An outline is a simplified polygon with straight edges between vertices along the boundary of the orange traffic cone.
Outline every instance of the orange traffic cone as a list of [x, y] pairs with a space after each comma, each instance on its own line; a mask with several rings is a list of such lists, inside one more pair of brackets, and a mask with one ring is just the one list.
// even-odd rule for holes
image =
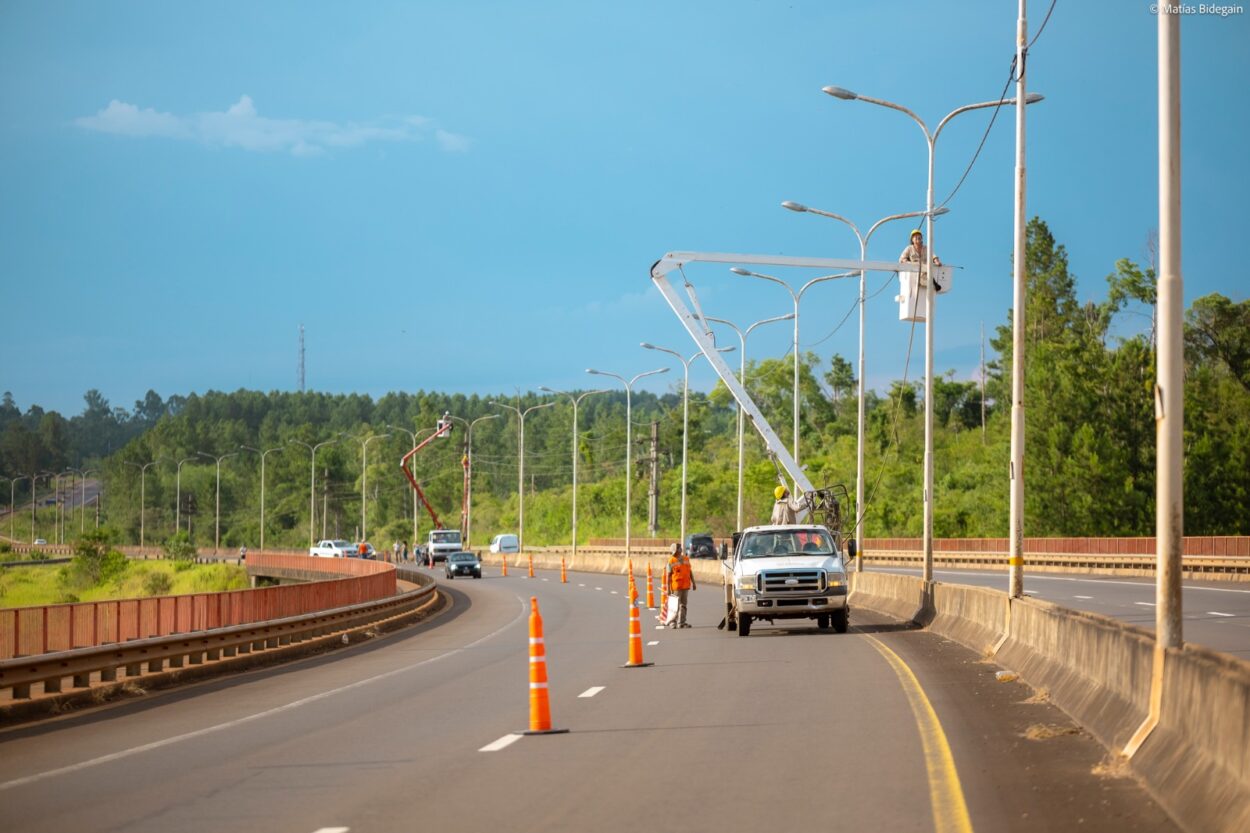
[[528, 735], [562, 733], [569, 730], [552, 728], [550, 712], [543, 624], [536, 597], [531, 597], [531, 614], [529, 620], [529, 702], [530, 708], [529, 729], [522, 734]]
[[667, 607], [668, 589], [668, 571], [666, 566], [661, 574], [661, 596], [660, 613], [656, 617], [664, 626]]
[[561, 559], [561, 583], [567, 583], [567, 574], [565, 558], [563, 556]]
[[527, 554], [528, 562], [528, 578], [534, 578], [534, 572], [532, 554]]
[[502, 563], [502, 571], [501, 575], [506, 578], [508, 574], [508, 569], [506, 555], [501, 555]]
[[653, 572], [651, 563], [649, 561], [647, 567], [647, 605], [648, 609], [653, 610], [655, 609], [655, 601], [653, 587]]
[[639, 609], [632, 602], [629, 606], [629, 660], [622, 668], [634, 668], [651, 666], [653, 663], [644, 662]]

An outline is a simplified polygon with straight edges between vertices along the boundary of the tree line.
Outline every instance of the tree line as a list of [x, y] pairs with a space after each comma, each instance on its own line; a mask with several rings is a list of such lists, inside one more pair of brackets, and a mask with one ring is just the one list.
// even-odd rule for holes
[[[526, 409], [548, 401], [555, 405], [531, 411], [525, 421], [525, 535], [530, 544], [568, 543], [570, 536], [571, 473], [576, 452], [579, 472], [579, 538], [623, 536], [626, 394], [614, 389], [582, 399], [575, 438], [568, 397], [530, 393], [490, 398], [422, 391], [381, 396], [242, 391], [162, 398], [153, 391], [131, 411], [112, 409], [97, 391], [88, 392], [84, 412], [70, 419], [33, 407], [23, 415], [7, 393], [0, 407], [0, 472], [8, 476], [60, 465], [97, 465], [104, 477], [106, 518], [125, 540], [139, 540], [140, 464], [155, 461], [144, 481], [146, 539], [155, 543], [172, 535], [176, 519], [200, 546], [213, 543], [218, 467], [208, 456], [232, 455], [220, 463], [222, 547], [257, 546], [260, 536], [261, 453], [265, 454], [265, 545], [304, 547], [312, 534], [355, 539], [360, 533], [363, 484], [369, 537], [377, 547], [413, 538], [413, 502], [399, 459], [447, 413], [475, 424], [472, 440], [472, 525], [476, 544], [518, 526], [518, 416], [492, 402]], [[1154, 527], [1154, 270], [1124, 258], [1113, 266], [1104, 298], [1080, 302], [1064, 248], [1036, 217], [1028, 226], [1026, 513], [1027, 536], [1151, 535]], [[1186, 313], [1185, 530], [1190, 535], [1250, 534], [1250, 303], [1213, 294], [1195, 300]], [[1011, 313], [990, 340], [1000, 359], [989, 364], [983, 399], [979, 382], [955, 380], [953, 372], [935, 378], [935, 534], [940, 537], [1004, 537], [1008, 527]], [[911, 377], [867, 395], [865, 536], [917, 536], [921, 529], [924, 388]], [[854, 495], [857, 394], [854, 368], [845, 358], [804, 352], [799, 370], [803, 460], [815, 484], [844, 483]], [[731, 532], [736, 522], [737, 452], [734, 403], [722, 383], [710, 392], [691, 392], [687, 531]], [[633, 398], [633, 535], [646, 535], [651, 423], [658, 425], [659, 534], [676, 536], [680, 512], [681, 394], [679, 381], [664, 394], [636, 393]], [[444, 526], [460, 526], [466, 431], [458, 420], [451, 438], [436, 440], [416, 457], [414, 469]], [[784, 442], [791, 443], [792, 357], [749, 361], [745, 384]], [[745, 500], [747, 524], [767, 520], [776, 470], [748, 427]], [[432, 524], [418, 507], [421, 535]]]

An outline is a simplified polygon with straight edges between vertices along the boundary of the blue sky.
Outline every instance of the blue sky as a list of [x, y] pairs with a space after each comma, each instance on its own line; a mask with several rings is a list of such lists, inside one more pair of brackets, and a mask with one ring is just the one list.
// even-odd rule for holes
[[[9, 327], [0, 382], [18, 401], [77, 414], [88, 387], [127, 407], [150, 387], [165, 396], [216, 389], [295, 389], [298, 325], [306, 326], [308, 386], [331, 393], [429, 389], [480, 393], [595, 386], [588, 365], [630, 375], [665, 363], [640, 340], [691, 352], [694, 347], [649, 281], [648, 267], [667, 250], [697, 250], [856, 257], [859, 244], [840, 224], [780, 209], [787, 198], [846, 215], [865, 227], [884, 215], [923, 208], [926, 155], [920, 130], [900, 113], [820, 94], [829, 83], [908, 105], [932, 124], [957, 106], [999, 96], [1013, 55], [1016, 2], [843, 2], [263, 2], [7, 2], [0, 5], [0, 295]], [[1029, 87], [1047, 96], [1029, 115], [1029, 213], [1043, 216], [1069, 252], [1083, 298], [1100, 297], [1117, 258], [1146, 259], [1148, 234], [1157, 226], [1156, 26], [1147, 1], [1060, 2], [1031, 55]], [[1184, 257], [1186, 302], [1215, 291], [1244, 300], [1248, 281], [1230, 257], [1244, 247], [1250, 16], [1189, 15], [1182, 20]], [[935, 236], [939, 255], [964, 268], [938, 310], [935, 366], [971, 379], [978, 360], [978, 326], [1003, 323], [1009, 305], [1014, 113], [1005, 109]], [[790, 310], [785, 291], [714, 266], [689, 269], [707, 313], [745, 323]], [[869, 383], [879, 387], [903, 375], [909, 329], [898, 321], [892, 286], [868, 304]], [[990, 110], [954, 120], [937, 143], [938, 200], [952, 190], [982, 136]], [[811, 290], [803, 304], [803, 345], [826, 337], [855, 301], [853, 281], [834, 281]], [[749, 345], [752, 359], [785, 354], [791, 334], [785, 324], [759, 330]], [[869, 257], [894, 260], [911, 226], [901, 222], [877, 232]], [[854, 319], [811, 350], [855, 356], [858, 332]], [[691, 384], [708, 390], [714, 377], [700, 361]], [[1049, 3], [1033, 0], [1030, 30], [1035, 33]], [[923, 370], [920, 332], [908, 376]], [[680, 381], [671, 374], [648, 386], [661, 391]]]

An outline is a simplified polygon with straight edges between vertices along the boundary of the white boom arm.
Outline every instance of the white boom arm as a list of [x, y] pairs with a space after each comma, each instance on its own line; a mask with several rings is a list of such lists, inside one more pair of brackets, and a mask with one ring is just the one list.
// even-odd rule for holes
[[791, 455], [715, 347], [711, 331], [701, 312], [693, 286], [686, 282], [686, 289], [697, 312], [692, 313], [669, 280], [670, 273], [684, 264], [693, 262], [782, 266], [832, 270], [899, 271], [918, 272], [920, 264], [749, 254], [684, 252], [670, 252], [654, 264], [651, 270], [652, 280], [695, 343], [762, 438], [768, 450], [792, 479], [799, 492], [814, 491], [813, 485]]

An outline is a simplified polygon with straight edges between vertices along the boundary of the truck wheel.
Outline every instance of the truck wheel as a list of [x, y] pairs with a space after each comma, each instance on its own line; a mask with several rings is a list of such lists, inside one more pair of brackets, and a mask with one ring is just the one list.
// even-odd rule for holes
[[745, 637], [749, 635], [753, 618], [747, 614], [739, 613], [737, 618], [738, 620], [737, 634], [741, 637]]
[[827, 630], [830, 626], [830, 614], [819, 614], [817, 617], [817, 625], [820, 630]]
[[832, 616], [832, 622], [834, 629], [837, 633], [846, 633], [849, 627], [849, 611], [846, 607], [834, 612]]

